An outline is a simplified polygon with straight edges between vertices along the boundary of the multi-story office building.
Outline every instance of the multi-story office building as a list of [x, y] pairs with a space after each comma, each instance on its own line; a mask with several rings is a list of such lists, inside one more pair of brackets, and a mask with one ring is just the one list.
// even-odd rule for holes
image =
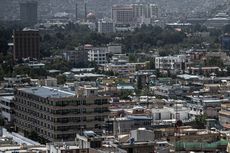
[[86, 66], [88, 62], [88, 52], [86, 50], [82, 49], [78, 49], [76, 50], [71, 50], [65, 51], [63, 52], [63, 56], [65, 60], [72, 63], [76, 66]]
[[230, 35], [226, 34], [220, 37], [221, 45], [222, 50], [226, 51], [230, 51]]
[[147, 23], [148, 20], [150, 24], [151, 23], [152, 19], [156, 19], [158, 16], [158, 7], [154, 4], [148, 4], [136, 3], [138, 4], [122, 5], [114, 5], [112, 8], [112, 18], [114, 23], [119, 24], [128, 24], [130, 25], [135, 24], [141, 22]]
[[48, 87], [43, 86], [41, 87], [20, 88], [15, 91], [14, 106], [15, 104], [15, 124], [16, 130], [26, 133], [30, 133], [31, 131], [35, 131], [40, 136], [50, 141], [73, 140], [76, 136], [77, 133], [81, 132], [81, 130], [93, 130], [96, 132], [101, 132], [104, 119], [108, 117], [109, 112], [108, 107], [109, 106], [108, 101], [109, 97], [99, 94], [97, 87], [88, 86], [80, 87], [76, 93], [69, 92]]
[[130, 5], [114, 5], [112, 8], [112, 18], [114, 23], [117, 24], [133, 24], [134, 22], [134, 14], [133, 7]]
[[75, 7], [75, 19], [78, 20], [78, 4], [76, 4]]
[[14, 60], [19, 60], [25, 58], [34, 58], [39, 59], [40, 55], [40, 38], [39, 31], [35, 30], [30, 30], [26, 29], [28, 30], [18, 31], [14, 31], [13, 34], [13, 39], [14, 47], [13, 52]]
[[158, 8], [156, 4], [149, 4], [150, 10], [150, 18], [158, 18]]
[[111, 33], [115, 32], [115, 30], [114, 23], [112, 21], [100, 20], [98, 22], [98, 32], [101, 33]]
[[33, 1], [29, 2], [20, 3], [20, 16], [21, 22], [27, 24], [32, 25], [37, 23], [37, 20], [38, 16], [37, 18], [38, 14], [37, 16], [38, 7], [38, 3], [34, 1], [32, 2]]
[[97, 64], [102, 64], [107, 63], [107, 59], [108, 49], [107, 47], [94, 47], [88, 51], [88, 61], [93, 62], [93, 61]]
[[155, 65], [156, 69], [165, 70], [184, 70], [186, 67], [187, 62], [188, 64], [188, 60], [185, 55], [179, 55], [177, 56], [173, 56], [157, 57], [155, 59]]
[[146, 18], [156, 18], [158, 15], [158, 9], [156, 5], [154, 4], [131, 4], [131, 5], [133, 8], [134, 17], [137, 18], [143, 17]]
[[108, 53], [111, 54], [121, 54], [122, 52], [122, 48], [121, 44], [120, 44], [111, 43], [107, 45], [108, 49]]

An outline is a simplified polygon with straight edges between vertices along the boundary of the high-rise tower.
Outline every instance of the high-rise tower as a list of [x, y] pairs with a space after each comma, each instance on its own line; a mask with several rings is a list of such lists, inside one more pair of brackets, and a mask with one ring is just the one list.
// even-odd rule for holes
[[37, 23], [37, 20], [38, 16], [37, 18], [38, 14], [37, 16], [38, 7], [38, 3], [34, 1], [29, 1], [31, 2], [26, 2], [20, 3], [20, 18], [21, 22], [26, 23], [24, 24], [32, 25]]

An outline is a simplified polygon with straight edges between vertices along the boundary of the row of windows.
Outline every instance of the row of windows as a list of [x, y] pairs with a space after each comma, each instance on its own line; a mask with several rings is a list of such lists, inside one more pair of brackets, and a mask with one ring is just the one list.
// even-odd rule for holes
[[49, 121], [54, 122], [54, 118], [53, 118], [48, 115], [42, 114], [44, 113], [40, 113], [33, 111], [26, 111], [28, 110], [24, 111], [28, 114], [31, 114], [29, 115], [25, 115], [21, 113], [15, 112], [15, 115], [20, 118], [22, 118], [28, 120], [29, 120], [30, 117], [37, 118], [39, 118], [41, 121], [41, 119]]
[[[21, 97], [24, 98], [33, 99], [33, 100], [41, 102], [48, 104], [49, 103], [48, 99], [46, 99], [39, 97], [35, 95], [31, 95], [20, 91], [17, 91], [17, 95], [15, 99], [17, 103], [18, 99], [22, 98]], [[17, 97], [18, 95], [19, 97]]]
[[108, 112], [109, 111], [107, 107], [104, 107], [100, 108], [96, 108], [95, 107], [94, 112], [99, 113]]
[[95, 113], [102, 113], [107, 112], [109, 111], [107, 107], [95, 108], [94, 109], [94, 110], [84, 108], [78, 109], [65, 109], [57, 110], [53, 110], [40, 106], [41, 108], [39, 112], [39, 108], [36, 112], [36, 110], [33, 110], [29, 108], [17, 105], [15, 106], [16, 110], [18, 110], [25, 113], [29, 114], [29, 116], [32, 116], [43, 119], [53, 121], [51, 117], [49, 116], [51, 115], [46, 115], [42, 112], [41, 112], [43, 107], [44, 108], [46, 109], [44, 111], [48, 112], [55, 115], [55, 114], [58, 115], [75, 114], [83, 114], [88, 113], [86, 114]]
[[1, 110], [2, 112], [13, 113], [13, 110], [10, 110], [5, 108], [1, 108]]
[[31, 128], [39, 126], [47, 128], [51, 130], [54, 130], [55, 129], [54, 126], [51, 125], [45, 122], [43, 122], [40, 120], [35, 119], [19, 113], [17, 113], [17, 116], [21, 119], [27, 122], [20, 122], [20, 121], [16, 119], [16, 123], [21, 124], [26, 124], [27, 129], [28, 128]]
[[34, 126], [34, 124], [23, 122], [16, 120], [16, 122], [15, 120], [16, 124], [22, 127], [25, 127], [29, 129], [33, 129], [40, 134], [45, 135], [48, 137], [53, 138], [58, 137], [53, 134], [45, 130], [43, 129], [45, 128], [41, 128]]
[[[93, 103], [90, 103], [90, 101], [82, 100], [72, 100], [64, 101], [52, 102], [53, 101], [44, 100], [43, 98], [33, 97], [29, 96], [31, 95], [26, 94], [27, 96], [26, 98], [35, 100], [36, 101], [40, 101], [49, 105], [54, 106], [73, 106], [86, 105], [93, 104]], [[40, 106], [39, 104], [34, 103], [29, 100], [26, 100], [22, 98], [18, 97], [16, 97], [15, 100], [17, 102], [19, 102], [25, 105], [37, 108], [38, 109], [49, 112], [49, 108]], [[98, 105], [107, 104], [108, 102], [108, 100], [106, 99], [97, 99], [95, 100], [94, 101], [94, 105], [95, 104]], [[23, 95], [24, 97], [24, 94]]]
[[7, 101], [5, 101], [1, 100], [0, 103], [3, 105], [11, 107], [13, 104]]
[[88, 119], [84, 116], [80, 117], [73, 117], [63, 118], [59, 118], [55, 119], [55, 122], [60, 123], [67, 123], [72, 122], [73, 123], [89, 121], [104, 121], [104, 119], [108, 116], [95, 116], [94, 118], [90, 119]]

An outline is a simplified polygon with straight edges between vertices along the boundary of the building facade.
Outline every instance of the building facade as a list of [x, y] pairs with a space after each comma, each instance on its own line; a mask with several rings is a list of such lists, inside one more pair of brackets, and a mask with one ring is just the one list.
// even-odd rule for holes
[[103, 64], [107, 63], [107, 55], [108, 51], [107, 47], [96, 47], [92, 48], [92, 49], [88, 51], [88, 61], [91, 62], [95, 62], [97, 64]]
[[12, 99], [13, 101], [13, 96], [2, 96], [1, 98], [0, 96], [0, 101], [1, 115], [6, 123], [11, 123], [13, 120], [13, 106]]
[[157, 18], [158, 14], [158, 9], [156, 5], [154, 4], [131, 4], [132, 8], [133, 6], [134, 16], [136, 18], [142, 18], [140, 17], [147, 18]]
[[117, 24], [133, 24], [134, 20], [134, 14], [133, 7], [130, 5], [114, 5], [112, 8], [112, 18], [114, 23]]
[[230, 104], [221, 104], [221, 110], [219, 112], [219, 121], [222, 126], [226, 129], [230, 129]]
[[172, 56], [158, 57], [155, 58], [155, 65], [156, 69], [165, 70], [182, 70], [186, 68], [186, 65], [188, 62], [185, 55], [180, 55], [176, 56]]
[[37, 22], [38, 14], [37, 16], [38, 7], [38, 3], [36, 2], [23, 2], [25, 3], [20, 3], [20, 18], [22, 23], [30, 25], [36, 24]]
[[24, 30], [22, 31], [14, 31], [13, 35], [13, 39], [14, 47], [13, 52], [14, 60], [19, 60], [25, 58], [34, 58], [39, 59], [40, 57], [40, 38], [39, 31], [35, 30]]
[[87, 50], [86, 52], [83, 48], [82, 50], [71, 50], [65, 51], [63, 52], [63, 56], [65, 60], [72, 63], [76, 66], [86, 66], [88, 63], [88, 55]]
[[98, 22], [98, 32], [101, 33], [111, 33], [115, 32], [115, 27], [113, 22], [112, 21], [100, 20]]
[[132, 63], [118, 64], [109, 63], [105, 65], [104, 66], [104, 71], [111, 71], [116, 74], [118, 74], [124, 76], [128, 76], [134, 74], [136, 69], [135, 65], [131, 64]]
[[15, 93], [14, 103], [15, 105], [15, 126], [17, 131], [27, 134], [34, 131], [40, 136], [50, 141], [73, 140], [76, 136], [81, 130], [93, 130], [97, 132], [101, 132], [104, 119], [108, 117], [109, 112], [108, 107], [108, 96], [98, 96], [98, 89], [93, 87], [85, 86], [78, 89], [77, 94], [75, 93], [65, 91], [56, 89], [49, 87], [43, 86], [41, 87], [21, 88], [16, 90]]
[[121, 54], [122, 52], [122, 48], [121, 44], [113, 44], [111, 43], [107, 45], [108, 49], [108, 53], [113, 54]]

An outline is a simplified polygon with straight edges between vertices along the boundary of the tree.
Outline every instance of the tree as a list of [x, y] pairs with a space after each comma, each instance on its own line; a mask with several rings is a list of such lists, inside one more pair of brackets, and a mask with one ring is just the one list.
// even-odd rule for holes
[[30, 68], [29, 76], [33, 78], [46, 78], [47, 74], [47, 72], [45, 68], [41, 68], [35, 69]]
[[64, 75], [58, 75], [57, 78], [57, 83], [63, 85], [61, 84], [65, 84], [66, 80], [66, 76]]
[[223, 29], [223, 33], [230, 33], [230, 24], [228, 24], [224, 26]]
[[55, 69], [63, 71], [70, 71], [68, 70], [72, 67], [71, 63], [68, 62], [62, 59], [57, 59], [52, 62], [53, 63], [47, 64], [46, 68], [49, 69]]
[[38, 132], [33, 131], [28, 134], [28, 138], [29, 138], [33, 140], [38, 141], [39, 140], [38, 136], [39, 137], [37, 133]]
[[27, 137], [32, 140], [39, 142], [42, 144], [45, 144], [49, 141], [44, 138], [38, 135], [39, 134], [35, 131], [30, 131], [32, 132], [29, 132]]
[[4, 120], [1, 116], [0, 118], [0, 126], [4, 126], [5, 124]]
[[217, 66], [221, 68], [224, 66], [223, 60], [220, 58], [215, 57], [211, 57], [207, 59], [205, 63], [206, 66]]
[[138, 76], [137, 81], [137, 89], [140, 90], [143, 88], [141, 76]]
[[30, 67], [27, 65], [18, 65], [14, 67], [13, 74], [16, 75], [24, 75], [28, 74], [29, 76], [30, 72]]
[[126, 90], [121, 90], [120, 97], [122, 99], [126, 100], [130, 100], [130, 97], [129, 97], [132, 93], [132, 91]]
[[146, 68], [149, 69], [155, 69], [155, 59], [150, 58], [148, 63], [147, 64]]
[[206, 125], [207, 121], [206, 123], [207, 116], [205, 115], [198, 115], [200, 116], [196, 116], [194, 124], [193, 124], [195, 128], [202, 129], [204, 129]]
[[129, 62], [133, 63], [137, 62], [137, 58], [135, 54], [129, 54]]
[[3, 78], [5, 74], [4, 75], [4, 71], [1, 65], [0, 68], [0, 80], [3, 80]]

